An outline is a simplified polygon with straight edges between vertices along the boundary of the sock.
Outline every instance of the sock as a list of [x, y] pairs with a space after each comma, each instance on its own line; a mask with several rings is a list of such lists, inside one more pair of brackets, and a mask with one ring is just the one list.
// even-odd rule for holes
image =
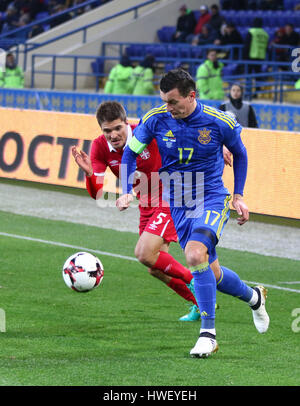
[[201, 318], [201, 330], [214, 329], [215, 327], [215, 314], [216, 292], [216, 282], [214, 274], [208, 263], [205, 263], [192, 268], [191, 268], [194, 279], [194, 286], [196, 299], [199, 307]]
[[194, 296], [191, 291], [187, 288], [186, 284], [181, 280], [180, 279], [172, 278], [168, 284], [166, 285], [169, 287], [186, 300], [189, 301], [193, 302], [194, 305], [197, 305], [197, 302]]
[[[256, 291], [244, 283], [237, 274], [233, 271], [223, 266], [221, 268], [221, 276], [217, 283], [217, 290], [223, 293], [225, 293], [238, 298], [250, 304], [255, 304], [257, 299], [255, 301], [255, 295]], [[254, 298], [254, 303], [252, 302]]]
[[153, 269], [158, 269], [160, 270], [166, 274], [172, 277], [180, 279], [186, 283], [189, 284], [191, 281], [193, 277], [189, 269], [186, 268], [172, 257], [169, 253], [162, 251], [160, 251], [157, 261], [153, 267]]

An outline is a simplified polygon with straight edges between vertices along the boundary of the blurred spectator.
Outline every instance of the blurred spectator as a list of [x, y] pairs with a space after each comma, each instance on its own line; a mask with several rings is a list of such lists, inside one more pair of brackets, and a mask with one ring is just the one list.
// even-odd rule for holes
[[243, 89], [241, 85], [235, 82], [230, 88], [229, 96], [229, 100], [222, 104], [219, 109], [223, 111], [228, 111], [232, 113], [238, 122], [240, 124], [244, 127], [258, 128], [257, 120], [256, 117], [255, 112], [252, 106], [247, 102], [243, 101]]
[[151, 95], [155, 93], [155, 90], [153, 81], [155, 68], [154, 67], [155, 58], [151, 55], [147, 55], [143, 61], [136, 67], [133, 70], [132, 88], [133, 88], [132, 95]]
[[187, 8], [188, 7], [184, 5], [180, 7], [179, 12], [180, 10], [180, 15], [177, 20], [176, 31], [173, 35], [172, 39], [174, 43], [175, 42], [185, 42], [186, 38], [189, 34], [193, 33], [196, 24], [196, 20], [193, 11]]
[[[227, 23], [225, 27], [224, 28], [224, 34], [220, 34], [219, 36], [214, 42], [215, 45], [242, 45], [243, 43], [243, 39], [239, 31], [236, 29], [235, 24], [231, 23]], [[233, 52], [233, 59], [239, 59], [239, 50], [237, 47]]]
[[217, 33], [213, 30], [212, 29], [209, 24], [205, 24], [202, 28], [202, 33], [194, 36], [193, 37], [191, 44], [194, 45], [206, 45], [213, 44], [217, 37]]
[[29, 39], [34, 37], [44, 32], [44, 29], [42, 25], [41, 24], [37, 24], [33, 26], [31, 30], [28, 34], [28, 37]]
[[[266, 58], [267, 49], [269, 37], [268, 33], [262, 28], [262, 18], [255, 18], [253, 24], [252, 28], [249, 29], [246, 37], [244, 46], [245, 58], [252, 61], [256, 61], [261, 62], [265, 60]], [[259, 64], [254, 64], [249, 65], [248, 73], [253, 73], [251, 72], [260, 73], [261, 71], [261, 63]]]
[[[270, 43], [270, 45], [283, 45], [283, 39], [285, 32], [285, 31], [284, 27], [282, 27], [277, 30], [273, 39]], [[284, 61], [285, 59], [286, 54], [286, 50], [282, 48], [276, 48], [275, 51], [270, 47], [271, 56], [273, 55], [272, 52], [276, 52], [275, 53], [275, 59], [278, 61]]]
[[45, 0], [28, 0], [24, 3], [26, 3], [25, 8], [26, 6], [26, 11], [29, 12], [31, 20], [35, 20], [37, 14], [41, 12], [45, 12], [48, 11], [48, 7]]
[[293, 24], [286, 24], [284, 28], [284, 34], [281, 41], [281, 44], [286, 45], [290, 45], [291, 47], [295, 47], [299, 45], [300, 41], [299, 43], [300, 38], [298, 33], [294, 30], [294, 28]]
[[[201, 5], [199, 9], [201, 14], [194, 29], [193, 34], [196, 35], [201, 34], [203, 25], [206, 25], [210, 20], [211, 16], [209, 13], [208, 7], [205, 5]], [[191, 43], [191, 39], [187, 41]]]
[[278, 10], [283, 9], [283, 0], [262, 0], [262, 1], [258, 3], [260, 3], [260, 5], [259, 9], [266, 10]]
[[219, 62], [217, 58], [217, 54], [215, 50], [211, 49], [207, 51], [207, 58], [204, 63], [199, 66], [196, 73], [196, 83], [197, 89], [199, 93], [199, 98], [203, 100], [207, 99], [216, 100], [222, 100], [224, 97], [223, 83], [221, 75], [223, 67], [223, 63]]
[[13, 54], [11, 53], [7, 53], [6, 58], [6, 62], [5, 67], [4, 69], [0, 71], [0, 87], [7, 88], [23, 88], [24, 86], [24, 75], [23, 70], [19, 67], [17, 65]]
[[130, 59], [125, 55], [120, 59], [120, 62], [112, 68], [110, 72], [104, 88], [104, 93], [109, 94], [130, 94], [132, 90], [132, 74], [133, 70]]
[[64, 13], [63, 12], [67, 10], [67, 7], [66, 6], [61, 4], [58, 4], [50, 10], [51, 17], [57, 14], [57, 17], [54, 18], [49, 22], [51, 27], [52, 28], [56, 26], [64, 23], [72, 18], [72, 15], [69, 13], [68, 12]]
[[236, 28], [235, 24], [233, 23], [226, 23], [225, 27], [224, 28], [224, 34], [219, 34], [218, 38], [213, 42], [217, 45], [224, 45], [239, 44], [243, 44], [243, 39], [240, 33]]
[[18, 28], [18, 24], [19, 18], [18, 11], [13, 5], [9, 5], [3, 17], [3, 24], [1, 32], [4, 33], [14, 30]]
[[216, 31], [217, 34], [220, 34], [222, 25], [225, 24], [225, 20], [223, 16], [220, 13], [218, 5], [215, 4], [211, 6], [210, 11], [211, 19], [210, 17], [209, 23], [212, 29]]

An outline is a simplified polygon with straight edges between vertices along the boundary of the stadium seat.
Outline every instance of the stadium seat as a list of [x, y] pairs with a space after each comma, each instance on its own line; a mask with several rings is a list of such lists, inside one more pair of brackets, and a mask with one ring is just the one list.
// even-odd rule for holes
[[176, 27], [174, 26], [163, 26], [162, 28], [157, 31], [157, 33], [158, 37], [161, 42], [172, 42], [172, 36], [175, 32], [176, 31]]
[[229, 64], [225, 66], [224, 67], [222, 70], [222, 76], [231, 76], [237, 74], [238, 70], [238, 64]]

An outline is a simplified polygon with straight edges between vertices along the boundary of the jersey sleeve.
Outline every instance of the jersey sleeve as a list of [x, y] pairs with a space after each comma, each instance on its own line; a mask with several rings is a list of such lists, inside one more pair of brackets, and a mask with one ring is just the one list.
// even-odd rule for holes
[[101, 197], [103, 191], [104, 177], [107, 166], [106, 162], [104, 158], [104, 152], [98, 139], [93, 141], [90, 156], [92, 164], [93, 170], [93, 175], [90, 177], [86, 176], [86, 187], [88, 192], [93, 199], [97, 199]]
[[155, 123], [153, 119], [151, 119], [151, 116], [147, 118], [147, 113], [140, 121], [138, 125], [134, 130], [133, 135], [134, 135], [132, 139], [129, 144], [130, 149], [137, 154], [139, 154], [145, 149], [147, 145], [149, 145], [154, 138], [155, 136]]
[[244, 188], [247, 176], [248, 159], [247, 155], [247, 151], [243, 143], [240, 135], [242, 130], [242, 126], [232, 117], [228, 115], [228, 118], [226, 118], [226, 122], [222, 123], [221, 132], [223, 139], [223, 143], [229, 150], [233, 155], [234, 186], [234, 194], [238, 194], [243, 195], [244, 191]]
[[240, 135], [242, 130], [242, 126], [232, 117], [228, 114], [228, 120], [226, 117], [226, 122], [224, 121], [221, 126], [220, 130], [222, 137], [222, 142], [230, 151], [230, 147], [231, 147], [240, 140]]
[[95, 176], [100, 176], [104, 175], [105, 172], [107, 167], [106, 161], [104, 157], [104, 152], [98, 139], [95, 139], [92, 144], [90, 156], [92, 164], [93, 170]]

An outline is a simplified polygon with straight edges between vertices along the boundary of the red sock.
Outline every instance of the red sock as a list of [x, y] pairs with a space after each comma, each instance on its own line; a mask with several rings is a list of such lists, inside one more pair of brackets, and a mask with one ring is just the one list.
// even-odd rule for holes
[[159, 256], [156, 263], [153, 267], [153, 269], [158, 269], [164, 273], [170, 276], [181, 280], [186, 283], [190, 283], [193, 277], [190, 271], [172, 257], [169, 253], [162, 251], [160, 251]]
[[166, 285], [168, 286], [172, 289], [178, 294], [186, 300], [189, 301], [193, 302], [196, 306], [197, 304], [197, 302], [194, 296], [191, 291], [187, 288], [186, 284], [181, 280], [180, 279], [172, 278], [168, 284]]

